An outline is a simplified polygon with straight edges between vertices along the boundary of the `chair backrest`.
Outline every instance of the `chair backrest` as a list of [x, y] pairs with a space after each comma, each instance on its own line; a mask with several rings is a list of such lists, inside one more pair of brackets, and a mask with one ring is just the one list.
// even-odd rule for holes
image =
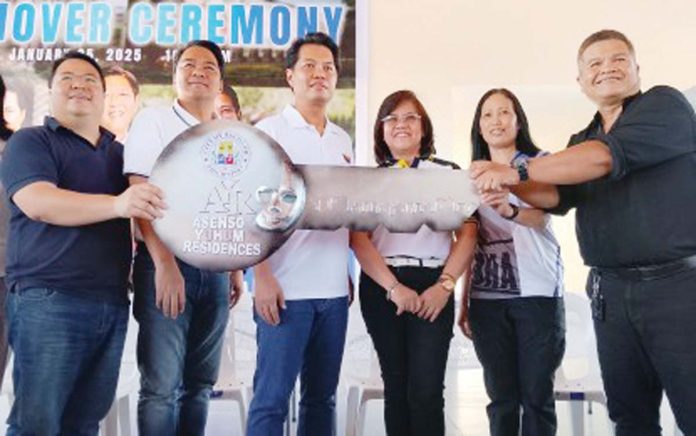
[[231, 311], [224, 335], [224, 339], [221, 358], [221, 362], [219, 371], [218, 382], [222, 382], [229, 379], [233, 379], [235, 376], [235, 327], [233, 313], [235, 311]]
[[472, 341], [464, 336], [460, 331], [455, 331], [450, 346], [447, 366], [448, 370], [462, 370], [480, 368], [481, 365], [476, 354]]
[[592, 318], [589, 299], [583, 295], [576, 293], [567, 292], [564, 297], [566, 320], [566, 349], [563, 364], [566, 374], [568, 374], [568, 364], [575, 366], [574, 371], [569, 372], [577, 372], [578, 363], [582, 363], [583, 369], [585, 372], [590, 374], [599, 373], [599, 366], [596, 345], [596, 340]]
[[253, 301], [248, 295], [243, 294], [239, 302], [230, 312], [224, 335], [219, 374], [217, 384], [218, 386], [231, 383], [244, 382], [250, 382], [254, 371], [256, 359], [256, 327], [251, 315], [253, 310]]
[[129, 320], [128, 324], [127, 333], [124, 343], [124, 346], [122, 354], [122, 362], [127, 363], [135, 363], [137, 360], [136, 356], [137, 344], [137, 340], [139, 328], [139, 324], [135, 319], [132, 313], [129, 316]]
[[346, 344], [344, 354], [342, 368], [342, 376], [349, 380], [366, 382], [369, 381], [381, 381], [381, 372], [378, 358], [371, 339], [367, 333], [363, 333], [349, 339]]

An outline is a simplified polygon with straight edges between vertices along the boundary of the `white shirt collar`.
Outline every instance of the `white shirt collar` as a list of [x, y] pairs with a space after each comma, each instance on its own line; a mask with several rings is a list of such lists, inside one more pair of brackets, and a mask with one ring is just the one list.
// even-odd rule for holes
[[[309, 128], [316, 130], [314, 126], [307, 122], [299, 111], [291, 104], [287, 104], [282, 112], [282, 116], [287, 120], [289, 125], [294, 128]], [[340, 127], [333, 123], [326, 116], [326, 126], [325, 133], [339, 134], [341, 131]]]
[[201, 123], [198, 119], [186, 110], [178, 101], [178, 99], [174, 99], [173, 108], [178, 117], [180, 117], [182, 121], [189, 126], [193, 126], [197, 125]]

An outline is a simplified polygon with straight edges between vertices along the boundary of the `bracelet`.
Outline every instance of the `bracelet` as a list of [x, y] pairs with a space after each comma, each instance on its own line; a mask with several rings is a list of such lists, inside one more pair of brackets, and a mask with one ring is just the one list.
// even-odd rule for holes
[[449, 279], [455, 282], [457, 281], [455, 278], [455, 277], [448, 273], [444, 272], [442, 272], [439, 278], [440, 279]]
[[513, 204], [510, 204], [511, 209], [512, 207], [513, 213], [509, 216], [505, 216], [502, 218], [508, 219], [506, 220], [514, 221], [517, 216], [519, 215], [520, 209], [519, 207]]
[[387, 301], [391, 301], [392, 299], [392, 295], [393, 291], [397, 288], [399, 284], [398, 280], [396, 280], [392, 285], [387, 288], [386, 293], [386, 297]]

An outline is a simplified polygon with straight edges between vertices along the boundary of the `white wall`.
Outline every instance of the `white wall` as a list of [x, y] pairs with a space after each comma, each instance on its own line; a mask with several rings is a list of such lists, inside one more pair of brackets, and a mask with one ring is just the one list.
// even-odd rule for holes
[[[595, 109], [582, 95], [576, 83], [575, 51], [585, 36], [601, 28], [614, 28], [623, 32], [633, 41], [636, 48], [644, 89], [656, 84], [669, 84], [682, 90], [696, 85], [696, 58], [693, 47], [696, 36], [696, 3], [692, 0], [586, 0], [574, 2], [551, 0], [435, 0], [421, 1], [385, 0], [364, 0], [368, 7], [369, 62], [367, 76], [368, 126], [358, 139], [359, 157], [371, 158], [371, 144], [369, 136], [378, 107], [384, 97], [395, 90], [405, 88], [414, 90], [422, 100], [434, 123], [438, 154], [467, 166], [470, 150], [468, 135], [475, 105], [482, 92], [491, 87], [505, 86], [517, 93], [529, 117], [532, 134], [542, 148], [553, 151], [563, 148], [570, 134], [586, 126]], [[583, 288], [585, 271], [578, 253], [572, 217], [555, 220], [556, 232], [562, 244], [566, 270], [566, 288], [575, 291]]]

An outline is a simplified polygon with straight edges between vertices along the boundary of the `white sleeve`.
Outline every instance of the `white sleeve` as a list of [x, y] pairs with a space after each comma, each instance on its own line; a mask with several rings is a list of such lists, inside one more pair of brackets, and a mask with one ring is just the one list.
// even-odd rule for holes
[[257, 122], [254, 126], [265, 133], [271, 137], [275, 140], [277, 136], [275, 132], [274, 125], [271, 119], [273, 117], [267, 117]]
[[132, 123], [124, 147], [124, 175], [138, 175], [149, 177], [156, 160], [166, 144], [163, 144], [163, 135], [161, 121], [161, 117], [156, 108], [145, 108], [138, 113]]
[[344, 152], [346, 157], [347, 155], [350, 159], [349, 165], [353, 166], [354, 164], [355, 166], [355, 159], [352, 140], [350, 136], [347, 132], [344, 131]]

